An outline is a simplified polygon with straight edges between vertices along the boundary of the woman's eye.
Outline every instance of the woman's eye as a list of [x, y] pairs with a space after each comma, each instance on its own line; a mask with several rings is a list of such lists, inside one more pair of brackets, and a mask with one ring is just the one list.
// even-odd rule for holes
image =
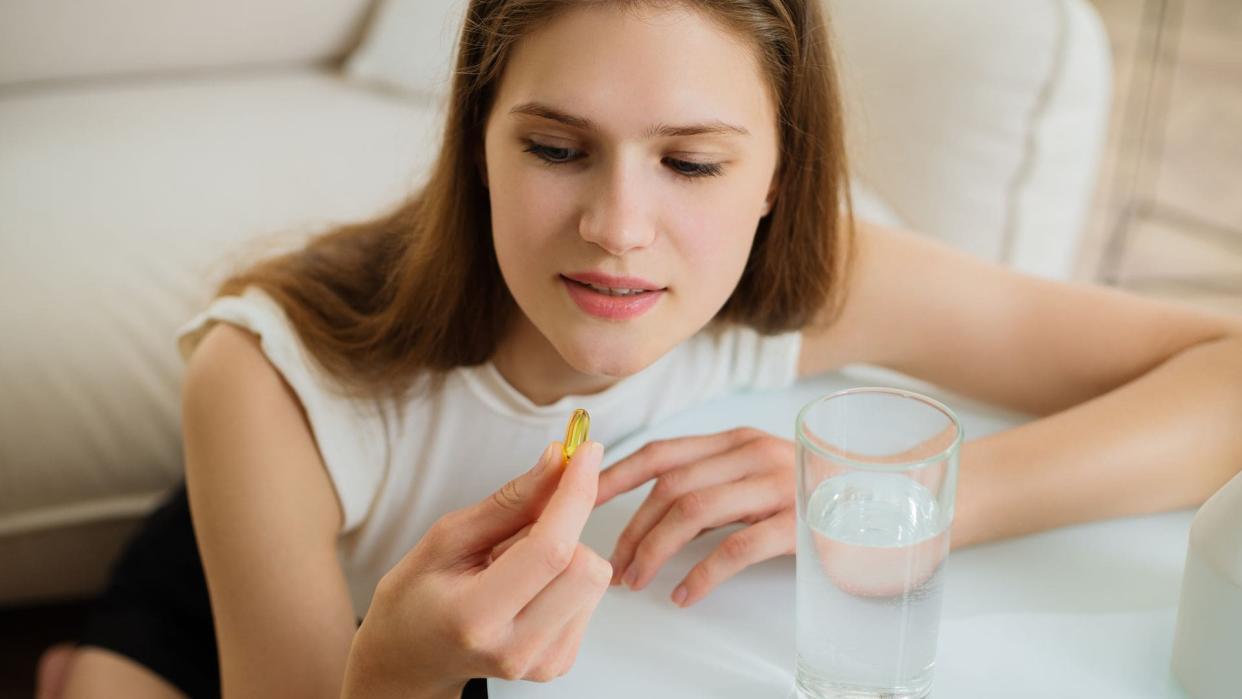
[[[547, 146], [536, 143], [532, 141], [527, 141], [527, 146], [524, 150], [534, 155], [548, 165], [558, 165], [572, 162], [582, 157], [581, 152], [575, 149]], [[722, 167], [719, 163], [700, 163], [667, 158], [663, 161], [678, 175], [688, 178], [697, 178], [721, 175]]]
[[722, 166], [716, 163], [701, 163], [685, 161], [673, 159], [665, 159], [677, 173], [690, 177], [701, 177], [716, 176], [721, 174]]
[[541, 145], [533, 142], [528, 142], [528, 146], [524, 151], [532, 153], [542, 160], [551, 164], [557, 164], [571, 162], [574, 158], [570, 156], [575, 153], [574, 149], [562, 148]]

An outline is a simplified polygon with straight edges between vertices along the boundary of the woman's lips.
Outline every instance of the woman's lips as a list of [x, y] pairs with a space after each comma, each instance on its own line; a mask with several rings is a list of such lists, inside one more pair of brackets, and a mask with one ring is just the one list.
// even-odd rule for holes
[[588, 270], [560, 275], [573, 281], [601, 288], [644, 290], [659, 290], [663, 287], [640, 277], [628, 276], [616, 276], [593, 270]]
[[614, 296], [594, 290], [586, 285], [561, 276], [560, 278], [569, 295], [583, 311], [596, 317], [608, 320], [627, 320], [635, 318], [647, 312], [660, 300], [665, 290], [652, 290], [624, 296]]

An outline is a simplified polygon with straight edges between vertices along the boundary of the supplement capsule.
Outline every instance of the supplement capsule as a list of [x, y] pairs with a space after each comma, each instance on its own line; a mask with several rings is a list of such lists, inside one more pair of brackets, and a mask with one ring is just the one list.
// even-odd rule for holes
[[583, 409], [576, 409], [568, 422], [565, 438], [563, 444], [564, 463], [567, 464], [577, 448], [588, 439], [590, 420], [588, 412]]

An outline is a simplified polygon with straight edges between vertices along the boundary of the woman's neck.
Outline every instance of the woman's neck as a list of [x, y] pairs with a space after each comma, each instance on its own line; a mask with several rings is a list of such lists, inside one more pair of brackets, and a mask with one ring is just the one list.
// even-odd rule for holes
[[546, 405], [554, 403], [567, 395], [588, 395], [600, 392], [618, 382], [617, 378], [582, 373], [569, 365], [550, 342], [520, 311], [517, 319], [492, 356], [492, 362], [501, 375], [510, 385], [536, 405]]

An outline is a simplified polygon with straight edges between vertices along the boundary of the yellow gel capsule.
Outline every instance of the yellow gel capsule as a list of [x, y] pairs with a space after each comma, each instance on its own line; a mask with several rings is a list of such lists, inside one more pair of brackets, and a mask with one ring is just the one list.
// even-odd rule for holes
[[590, 420], [588, 412], [583, 409], [576, 409], [568, 423], [563, 446], [564, 464], [568, 463], [578, 446], [587, 440], [589, 432]]

